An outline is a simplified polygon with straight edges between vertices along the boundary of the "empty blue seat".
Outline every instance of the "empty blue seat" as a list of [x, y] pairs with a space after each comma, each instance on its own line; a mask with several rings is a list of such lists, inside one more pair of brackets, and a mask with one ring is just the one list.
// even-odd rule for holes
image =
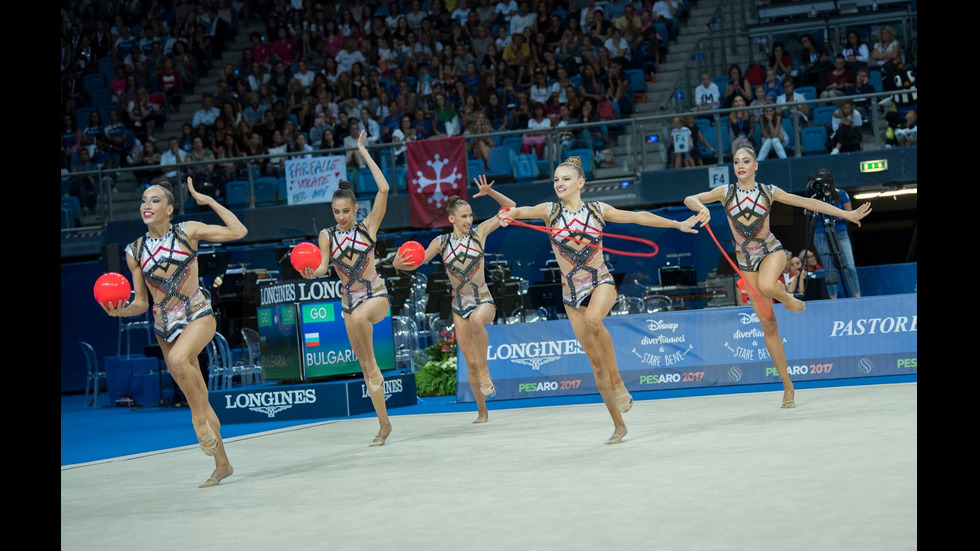
[[256, 207], [273, 206], [277, 204], [276, 193], [277, 195], [278, 182], [276, 177], [266, 176], [254, 179], [254, 195]]
[[624, 71], [629, 80], [630, 88], [630, 92], [646, 92], [646, 82], [643, 69], [637, 68], [631, 68]]
[[538, 160], [536, 154], [521, 154], [516, 156], [512, 159], [513, 175], [516, 181], [521, 182], [527, 182], [535, 180], [539, 176], [538, 165]]
[[230, 181], [225, 184], [225, 205], [229, 208], [239, 208], [248, 206], [249, 182], [241, 180]]
[[469, 159], [467, 163], [468, 174], [467, 177], [467, 182], [472, 182], [473, 179], [478, 177], [486, 172], [485, 167], [483, 161], [476, 159]]
[[827, 128], [821, 125], [802, 127], [800, 136], [801, 142], [802, 154], [807, 155], [824, 154], [828, 153], [827, 146], [828, 133]]
[[511, 147], [502, 146], [491, 148], [489, 160], [489, 168], [486, 172], [486, 176], [488, 180], [509, 181], [513, 181], [512, 160], [517, 154]]
[[369, 168], [365, 168], [356, 170], [355, 179], [355, 189], [357, 194], [375, 194], [378, 190], [376, 183]]
[[523, 138], [520, 136], [510, 135], [502, 138], [501, 145], [511, 148], [515, 154], [521, 154], [522, 150], [523, 142]]
[[815, 108], [812, 112], [812, 121], [816, 124], [827, 126], [828, 128], [832, 127], [832, 121], [833, 115], [837, 108], [832, 105], [823, 105]]

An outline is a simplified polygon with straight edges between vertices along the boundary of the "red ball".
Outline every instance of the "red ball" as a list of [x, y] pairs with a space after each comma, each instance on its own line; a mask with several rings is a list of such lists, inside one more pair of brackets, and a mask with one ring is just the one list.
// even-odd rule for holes
[[95, 283], [94, 288], [94, 295], [97, 302], [108, 307], [108, 303], [112, 303], [116, 307], [121, 306], [120, 302], [125, 303], [130, 298], [131, 292], [131, 285], [127, 278], [121, 274], [114, 272], [108, 272], [99, 277]]
[[407, 241], [398, 249], [398, 255], [406, 258], [406, 260], [414, 266], [419, 266], [423, 261], [425, 254], [425, 250], [422, 244], [416, 241]]
[[316, 269], [320, 266], [322, 259], [321, 252], [318, 246], [310, 242], [304, 242], [297, 245], [291, 250], [290, 257], [290, 261], [292, 265], [297, 271], [302, 273], [308, 267], [312, 270]]

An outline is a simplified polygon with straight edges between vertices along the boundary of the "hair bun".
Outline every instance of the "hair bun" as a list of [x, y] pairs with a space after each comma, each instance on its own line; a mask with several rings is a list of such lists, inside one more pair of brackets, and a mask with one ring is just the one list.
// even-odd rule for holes
[[340, 180], [338, 184], [338, 189], [340, 190], [351, 189], [352, 187], [350, 182], [345, 180]]
[[447, 202], [447, 206], [451, 206], [457, 204], [455, 203], [459, 202], [460, 198], [458, 195], [453, 195], [448, 198]]
[[580, 167], [582, 166], [582, 160], [577, 156], [569, 156], [565, 161], [566, 163], [570, 163]]
[[173, 187], [169, 180], [161, 180], [155, 184], [169, 192], [173, 193]]

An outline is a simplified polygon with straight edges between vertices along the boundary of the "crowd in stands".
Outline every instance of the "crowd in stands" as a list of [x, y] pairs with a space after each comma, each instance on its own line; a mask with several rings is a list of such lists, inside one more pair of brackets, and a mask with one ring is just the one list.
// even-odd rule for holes
[[[723, 132], [730, 142], [724, 145], [729, 154], [743, 145], [751, 145], [758, 150], [758, 161], [764, 161], [771, 152], [781, 159], [787, 157], [789, 137], [782, 121], [795, 119], [801, 126], [823, 125], [827, 133], [823, 152], [831, 154], [860, 150], [870, 117], [871, 100], [852, 96], [892, 90], [898, 92], [893, 97], [878, 98], [879, 111], [888, 123], [886, 147], [916, 144], [917, 104], [915, 91], [917, 63], [916, 45], [904, 50], [892, 26], [884, 25], [861, 30], [848, 30], [842, 43], [835, 50], [821, 44], [808, 32], [798, 37], [799, 53], [795, 58], [782, 42], [775, 42], [765, 63], [750, 63], [744, 72], [738, 63], [730, 65], [726, 77], [714, 76], [709, 71], [701, 71], [698, 85], [694, 89], [694, 116], [687, 123], [678, 115], [669, 131], [669, 165], [675, 168], [702, 166], [701, 156], [706, 152], [715, 153], [695, 123], [695, 118], [713, 123], [713, 111], [720, 109], [738, 109], [722, 116]], [[818, 119], [808, 102], [817, 97], [836, 101], [820, 104], [828, 116]], [[878, 90], [868, 81], [873, 70], [882, 86]], [[868, 47], [863, 34], [874, 35], [873, 45]], [[813, 94], [810, 98], [801, 92], [804, 87]]]
[[[677, 1], [638, 2], [582, 0], [443, 0], [320, 2], [310, 0], [74, 0], [62, 10], [62, 168], [70, 172], [93, 164], [104, 168], [147, 166], [136, 175], [144, 182], [175, 173], [167, 163], [214, 159], [214, 163], [193, 169], [214, 185], [210, 192], [220, 197], [222, 182], [247, 178], [248, 165], [258, 175], [282, 175], [282, 158], [248, 163], [222, 160], [284, 151], [298, 154], [351, 146], [362, 128], [368, 133], [368, 144], [397, 143], [451, 135], [471, 135], [527, 128], [537, 131], [610, 117], [627, 117], [635, 111], [632, 86], [624, 71], [638, 67], [648, 77], [658, 70], [661, 38], [653, 22], [666, 22], [673, 38], [679, 29]], [[545, 148], [539, 134], [528, 133], [523, 151], [554, 158], [576, 147], [601, 147], [608, 137], [596, 127], [561, 133], [561, 144]], [[160, 136], [166, 117], [185, 108], [189, 98], [200, 98], [202, 106], [178, 136]], [[249, 24], [249, 44], [234, 61], [216, 68], [228, 44]], [[469, 156], [488, 164], [491, 149], [501, 145], [498, 138], [468, 140]], [[91, 185], [79, 179], [70, 192], [92, 207]], [[217, 92], [202, 95], [194, 91], [203, 78], [212, 77], [217, 68]], [[404, 145], [394, 147], [398, 162], [404, 162]], [[349, 167], [364, 162], [356, 155], [349, 155]], [[88, 84], [102, 74], [104, 87]], [[80, 151], [87, 150], [89, 159], [82, 164]]]

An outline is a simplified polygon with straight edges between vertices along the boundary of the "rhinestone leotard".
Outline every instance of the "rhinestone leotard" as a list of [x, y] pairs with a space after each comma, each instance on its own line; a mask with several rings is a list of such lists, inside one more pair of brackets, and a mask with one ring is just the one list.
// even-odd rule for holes
[[484, 267], [484, 250], [478, 233], [473, 228], [462, 237], [456, 239], [451, 233], [439, 236], [443, 261], [452, 285], [452, 306], [453, 312], [465, 319], [482, 303], [495, 304], [486, 283]]
[[732, 229], [736, 244], [736, 260], [740, 268], [745, 271], [756, 271], [767, 254], [784, 249], [770, 229], [769, 219], [773, 195], [778, 188], [774, 185], [757, 184], [750, 190], [742, 190], [737, 183], [729, 184], [724, 203], [730, 226]]
[[151, 290], [154, 303], [152, 309], [155, 334], [172, 343], [191, 322], [202, 317], [214, 315], [209, 301], [199, 289], [197, 251], [191, 248], [183, 223], [173, 224], [165, 235], [157, 238], [151, 237], [147, 234], [127, 247], [127, 253], [134, 258], [139, 265], [146, 283]]
[[[560, 202], [550, 204], [549, 226], [570, 231], [552, 233], [550, 240], [562, 274], [562, 283], [563, 303], [578, 308], [599, 285], [606, 284], [614, 285], [614, 280], [605, 263], [601, 251], [601, 232], [605, 224], [603, 217], [604, 204], [600, 202], [585, 203], [579, 210], [573, 212], [566, 210]], [[596, 246], [590, 246], [567, 239], [570, 237]]]
[[387, 292], [384, 280], [377, 274], [374, 264], [374, 254], [376, 242], [372, 238], [363, 223], [357, 223], [350, 230], [340, 231], [337, 226], [321, 230], [330, 237], [331, 261], [342, 283], [341, 307], [345, 313], [350, 313], [363, 302], [371, 298], [381, 296], [387, 298]]

